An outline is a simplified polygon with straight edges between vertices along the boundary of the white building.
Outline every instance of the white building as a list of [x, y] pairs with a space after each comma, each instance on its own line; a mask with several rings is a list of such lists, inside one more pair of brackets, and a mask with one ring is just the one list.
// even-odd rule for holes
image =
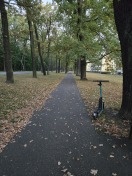
[[112, 60], [108, 57], [105, 57], [102, 59], [101, 72], [115, 72], [116, 70], [116, 64], [114, 60]]
[[100, 65], [98, 65], [94, 63], [95, 64], [87, 62], [86, 69], [86, 71], [103, 72], [101, 73], [105, 72], [108, 72], [113, 73], [111, 72], [116, 72], [116, 64], [114, 60], [110, 60], [112, 59], [110, 58], [107, 56], [105, 57], [101, 60]]

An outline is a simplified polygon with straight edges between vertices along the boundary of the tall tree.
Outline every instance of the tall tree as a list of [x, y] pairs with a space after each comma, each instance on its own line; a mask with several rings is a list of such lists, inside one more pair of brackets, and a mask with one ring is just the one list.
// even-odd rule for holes
[[[85, 12], [85, 8], [83, 8], [83, 0], [78, 0], [77, 3], [78, 4], [77, 9], [77, 13], [78, 17], [77, 22], [77, 29], [78, 27], [77, 36], [78, 39], [81, 43], [84, 39], [84, 35], [82, 34], [83, 22], [83, 16], [85, 16], [86, 10]], [[85, 80], [86, 78], [86, 60], [85, 56], [81, 55], [83, 56], [80, 56], [80, 61], [78, 61], [80, 65], [80, 74], [81, 72], [80, 76], [81, 80]]]
[[49, 65], [50, 51], [51, 41], [50, 37], [51, 27], [51, 14], [49, 14], [49, 21], [47, 25], [47, 30], [48, 44], [47, 57], [47, 72], [49, 75]]
[[35, 14], [34, 10], [34, 6], [38, 4], [38, 1], [36, 0], [35, 1], [31, 0], [28, 1], [16, 0], [19, 7], [21, 7], [25, 9], [28, 23], [29, 28], [30, 44], [31, 50], [32, 66], [33, 74], [33, 78], [37, 78], [36, 66], [35, 51], [34, 36], [34, 32], [33, 19]]
[[76, 71], [77, 75], [80, 75], [81, 80], [86, 79], [86, 49], [84, 45], [85, 45], [86, 40], [87, 40], [85, 36], [86, 30], [86, 25], [85, 21], [86, 17], [86, 12], [87, 6], [85, 7], [87, 1], [85, 0], [68, 0], [64, 1], [60, 0], [56, 0], [56, 1], [59, 5], [59, 9], [62, 14], [63, 20], [64, 18], [65, 23], [63, 23], [64, 27], [70, 34], [70, 35], [76, 39], [76, 48], [74, 48], [74, 49], [78, 55], [78, 57], [76, 67]]
[[4, 58], [6, 73], [6, 82], [8, 83], [12, 83], [14, 82], [13, 73], [12, 66], [12, 62], [10, 48], [10, 41], [9, 36], [8, 23], [7, 12], [5, 7], [5, 3], [4, 0], [1, 0], [0, 3], [1, 18], [2, 24], [2, 28], [3, 42], [4, 54]]
[[35, 55], [34, 40], [34, 34], [33, 30], [34, 32], [33, 27], [33, 23], [30, 18], [29, 15], [29, 13], [27, 13], [28, 24], [29, 26], [30, 40], [31, 53], [32, 61], [33, 76], [33, 78], [37, 78], [36, 66]]
[[115, 21], [119, 38], [121, 47], [121, 53], [123, 69], [123, 90], [122, 103], [120, 111], [120, 115], [124, 118], [128, 118], [132, 120], [132, 1], [130, 0], [113, 0], [114, 13]]
[[34, 22], [35, 36], [36, 34], [36, 36], [38, 48], [38, 51], [41, 63], [43, 75], [46, 75], [46, 72], [44, 63], [42, 55], [41, 46], [38, 33], [37, 26]]

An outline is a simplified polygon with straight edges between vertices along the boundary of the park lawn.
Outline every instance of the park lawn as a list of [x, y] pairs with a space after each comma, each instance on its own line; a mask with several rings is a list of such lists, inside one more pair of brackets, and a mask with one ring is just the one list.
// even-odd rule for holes
[[53, 73], [49, 73], [51, 74], [47, 76], [43, 76], [40, 72], [40, 74], [38, 74], [38, 78], [32, 78], [32, 74], [22, 75], [14, 75], [15, 83], [13, 84], [6, 84], [5, 81], [5, 76], [0, 76], [0, 152], [18, 131], [22, 131], [21, 130], [28, 122], [33, 113], [34, 110], [37, 110], [41, 108], [45, 101], [49, 98], [50, 98], [50, 94], [57, 86], [60, 82], [65, 76], [64, 72], [60, 74]]
[[[128, 121], [122, 120], [118, 117], [118, 112], [120, 108], [121, 104], [122, 92], [122, 76], [120, 75], [112, 75], [96, 73], [89, 73], [91, 72], [87, 73], [87, 80], [85, 81], [81, 81], [79, 77], [76, 76], [75, 78], [82, 97], [84, 101], [88, 111], [89, 116], [92, 118], [92, 121], [95, 126], [95, 128], [98, 132], [102, 132], [107, 133], [111, 135], [113, 135], [117, 137], [128, 137], [129, 131], [130, 126]], [[99, 93], [99, 87], [97, 82], [93, 82], [93, 80], [107, 80], [111, 81], [107, 83], [103, 83], [103, 97], [105, 104], [105, 109], [101, 116], [96, 120], [95, 119], [94, 121], [92, 116], [98, 105]]]

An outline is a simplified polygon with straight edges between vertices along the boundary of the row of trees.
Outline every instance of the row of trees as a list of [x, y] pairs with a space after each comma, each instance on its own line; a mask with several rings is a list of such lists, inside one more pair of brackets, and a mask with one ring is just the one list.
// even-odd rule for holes
[[93, 1], [89, 0], [65, 0], [67, 1], [56, 0], [57, 3], [59, 7], [59, 15], [62, 16], [63, 20], [64, 20], [63, 24], [66, 34], [70, 39], [70, 42], [72, 39], [72, 46], [70, 50], [68, 48], [68, 54], [73, 53], [75, 62], [76, 74], [80, 74], [81, 75], [81, 79], [86, 79], [86, 62], [90, 62], [94, 63], [99, 64], [101, 59], [106, 56], [110, 58], [115, 61], [116, 65], [121, 65], [120, 48], [118, 37], [115, 26], [114, 21], [114, 15], [112, 3], [111, 1], [101, 0], [100, 1], [94, 0]]
[[[55, 48], [55, 44], [58, 39], [56, 38], [60, 35], [59, 32], [59, 26], [55, 22], [56, 14], [56, 9], [52, 10], [51, 4], [43, 5], [42, 2], [37, 0], [33, 1], [25, 1], [17, 0], [6, 2], [3, 0], [0, 5], [1, 19], [1, 23], [0, 25], [2, 29], [0, 33], [1, 39], [4, 38], [0, 42], [1, 47], [0, 48], [0, 59], [1, 63], [0, 70], [6, 70], [7, 76], [7, 82], [13, 82], [13, 70], [33, 70], [33, 77], [37, 77], [36, 70], [41, 69], [44, 75], [46, 75], [46, 70], [48, 71], [50, 66], [50, 70], [57, 68], [56, 72], [60, 72], [60, 60], [63, 54], [59, 52], [59, 48]], [[63, 60], [61, 64], [63, 68], [64, 66]]]
[[[86, 79], [86, 61], [92, 62], [98, 64], [100, 59], [107, 55], [111, 55], [111, 59], [114, 56], [116, 63], [120, 63], [120, 49], [118, 40], [114, 25], [113, 24], [113, 13], [111, 3], [107, 3], [103, 0], [104, 1], [79, 1], [62, 1], [56, 0], [56, 4], [52, 5], [48, 4], [46, 5], [42, 5], [42, 2], [37, 0], [24, 1], [22, 0], [12, 1], [8, 4], [4, 3], [4, 5], [8, 5], [7, 14], [9, 25], [10, 45], [13, 70], [30, 70], [41, 69], [44, 75], [46, 74], [45, 69], [49, 70], [49, 66], [51, 67], [50, 70], [55, 69], [55, 65], [58, 65], [58, 71], [60, 70], [60, 60], [63, 68], [67, 71], [69, 65], [74, 66], [77, 75], [81, 75], [81, 79]], [[3, 52], [1, 49], [0, 59], [3, 63]], [[35, 78], [36, 76], [36, 71], [32, 71]], [[31, 44], [31, 48], [30, 50], [29, 44]], [[57, 63], [56, 59], [58, 59], [58, 64]], [[4, 68], [4, 62], [2, 68]]]
[[3, 50], [0, 48], [0, 59], [5, 58], [3, 64], [5, 67], [7, 75], [7, 82], [13, 82], [12, 59], [13, 61], [13, 68], [30, 69], [32, 64], [33, 77], [37, 77], [36, 70], [36, 65], [42, 69], [44, 76], [46, 73], [46, 66], [49, 71], [49, 65], [58, 65], [58, 73], [60, 70], [60, 62], [67, 72], [69, 64], [73, 65], [77, 75], [80, 75], [81, 80], [86, 79], [86, 62], [98, 63], [103, 57], [109, 55], [109, 58], [113, 58], [118, 65], [122, 61], [123, 71], [123, 96], [120, 114], [124, 117], [131, 118], [132, 112], [132, 70], [131, 72], [132, 64], [131, 43], [132, 7], [132, 2], [129, 0], [115, 0], [111, 1], [105, 0], [54, 0], [54, 5], [49, 4], [45, 5], [42, 4], [41, 0], [31, 0], [27, 1], [23, 0], [18, 0], [8, 1], [1, 0], [0, 4], [2, 32], [0, 35], [3, 36]]

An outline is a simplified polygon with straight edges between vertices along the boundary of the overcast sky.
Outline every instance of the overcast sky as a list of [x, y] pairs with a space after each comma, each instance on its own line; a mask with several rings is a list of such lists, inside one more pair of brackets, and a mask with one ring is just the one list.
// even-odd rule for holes
[[43, 1], [45, 5], [48, 1], [48, 3], [52, 3], [52, 0], [43, 0]]

